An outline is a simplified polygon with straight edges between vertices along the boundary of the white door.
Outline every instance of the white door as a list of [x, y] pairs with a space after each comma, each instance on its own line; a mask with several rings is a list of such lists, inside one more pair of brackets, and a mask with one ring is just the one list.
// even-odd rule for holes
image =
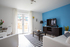
[[22, 33], [22, 14], [18, 14], [17, 19], [17, 24], [18, 34]]

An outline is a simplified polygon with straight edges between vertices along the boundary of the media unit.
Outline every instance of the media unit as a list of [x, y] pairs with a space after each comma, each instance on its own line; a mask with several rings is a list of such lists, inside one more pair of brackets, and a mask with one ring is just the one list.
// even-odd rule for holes
[[62, 28], [60, 27], [43, 27], [43, 32], [44, 32], [51, 35], [58, 36], [62, 35]]

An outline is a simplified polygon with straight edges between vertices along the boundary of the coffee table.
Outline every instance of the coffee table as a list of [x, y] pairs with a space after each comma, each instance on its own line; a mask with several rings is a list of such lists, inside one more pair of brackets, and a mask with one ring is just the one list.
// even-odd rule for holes
[[42, 31], [33, 31], [33, 38], [35, 34], [36, 35], [37, 35], [39, 39], [40, 42], [41, 34], [45, 34], [46, 36], [46, 33]]

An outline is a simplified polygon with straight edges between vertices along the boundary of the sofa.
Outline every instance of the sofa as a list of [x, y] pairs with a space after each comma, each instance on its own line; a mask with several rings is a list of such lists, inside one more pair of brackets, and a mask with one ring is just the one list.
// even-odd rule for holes
[[63, 35], [61, 35], [61, 36], [53, 38], [47, 36], [43, 36], [43, 47], [70, 47], [70, 44], [66, 43], [67, 38]]
[[7, 36], [2, 38], [0, 38], [0, 47], [18, 47], [18, 34], [14, 34], [14, 35]]

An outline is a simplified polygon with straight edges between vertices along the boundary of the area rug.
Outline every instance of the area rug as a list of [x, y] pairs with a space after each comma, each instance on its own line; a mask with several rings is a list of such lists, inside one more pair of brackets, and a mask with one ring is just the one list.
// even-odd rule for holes
[[43, 44], [41, 40], [40, 42], [38, 39], [38, 35], [37, 37], [35, 34], [33, 38], [32, 34], [28, 35], [23, 35], [36, 47], [42, 47]]

